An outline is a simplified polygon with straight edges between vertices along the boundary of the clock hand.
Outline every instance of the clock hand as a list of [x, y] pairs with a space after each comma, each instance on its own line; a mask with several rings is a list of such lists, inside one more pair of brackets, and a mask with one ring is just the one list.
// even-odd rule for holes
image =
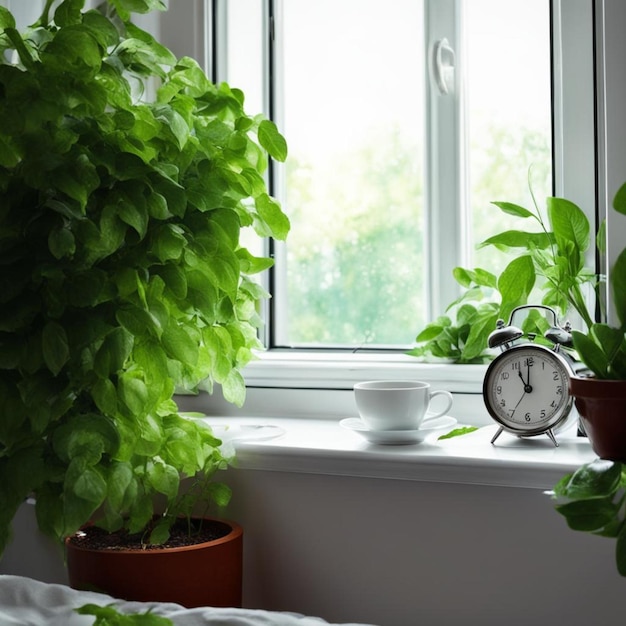
[[516, 410], [524, 398], [527, 392], [526, 389], [526, 385], [524, 391], [518, 402], [513, 409], [511, 413], [511, 416], [513, 416]]
[[527, 361], [527, 376], [525, 386], [525, 391], [526, 393], [530, 393], [534, 390], [530, 384], [530, 365]]

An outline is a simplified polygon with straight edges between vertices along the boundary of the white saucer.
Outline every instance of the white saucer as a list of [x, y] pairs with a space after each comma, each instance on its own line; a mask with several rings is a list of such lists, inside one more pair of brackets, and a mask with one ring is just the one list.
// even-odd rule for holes
[[436, 431], [448, 428], [457, 423], [456, 419], [450, 416], [443, 416], [425, 421], [420, 429], [416, 430], [398, 430], [380, 431], [370, 430], [363, 422], [360, 418], [347, 418], [340, 421], [341, 426], [358, 433], [371, 443], [387, 445], [403, 445], [419, 443], [423, 441], [427, 436]]
[[224, 442], [230, 442], [235, 441], [239, 442], [258, 441], [268, 440], [282, 436], [285, 432], [285, 429], [277, 425], [257, 424], [223, 425], [214, 425], [209, 423], [215, 436], [219, 438]]

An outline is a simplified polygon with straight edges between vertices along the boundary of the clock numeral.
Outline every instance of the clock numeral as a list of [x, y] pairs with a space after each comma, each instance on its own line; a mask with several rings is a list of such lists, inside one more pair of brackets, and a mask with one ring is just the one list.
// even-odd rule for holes
[[550, 404], [550, 405], [552, 408], [556, 408], [556, 404], [555, 401], [552, 401]]
[[531, 421], [531, 417], [530, 413], [526, 413], [524, 417], [527, 422], [529, 422]]
[[504, 398], [502, 398], [500, 402], [500, 406], [503, 407], [507, 406], [506, 405], [506, 402]]
[[534, 365], [534, 357], [528, 357], [525, 361], [525, 365], [529, 367], [533, 367]]
[[496, 394], [499, 395], [502, 393], [502, 388], [499, 384], [497, 387], [496, 385]]
[[520, 370], [520, 362], [518, 361], [511, 363], [511, 369], [515, 371], [518, 370]]
[[541, 409], [540, 414], [540, 418], [543, 419], [546, 417], [546, 413], [545, 409]]
[[507, 372], [502, 372], [501, 375], [502, 380], [508, 380], [509, 378], [509, 373]]
[[553, 372], [553, 380], [556, 381], [560, 379], [559, 374], [556, 370], [554, 371]]
[[562, 386], [557, 386], [556, 389], [556, 394], [558, 395], [562, 395]]

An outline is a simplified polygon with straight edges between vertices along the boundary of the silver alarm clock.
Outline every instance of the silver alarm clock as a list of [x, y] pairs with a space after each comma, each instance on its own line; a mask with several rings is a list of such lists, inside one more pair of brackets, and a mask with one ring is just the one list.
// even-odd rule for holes
[[[554, 433], [569, 426], [577, 416], [572, 410], [573, 399], [568, 390], [569, 377], [574, 373], [574, 360], [560, 348], [573, 346], [569, 325], [559, 326], [556, 314], [552, 308], [541, 305], [524, 305], [512, 310], [508, 325], [498, 319], [497, 328], [489, 336], [489, 348], [500, 347], [502, 351], [489, 365], [483, 382], [483, 398], [488, 412], [500, 427], [491, 442], [494, 443], [503, 431], [522, 437], [527, 437], [545, 434], [558, 446]], [[550, 347], [534, 342], [535, 335], [524, 335], [523, 331], [512, 325], [514, 316], [526, 308], [544, 309], [553, 316], [552, 327], [543, 336], [551, 343]]]

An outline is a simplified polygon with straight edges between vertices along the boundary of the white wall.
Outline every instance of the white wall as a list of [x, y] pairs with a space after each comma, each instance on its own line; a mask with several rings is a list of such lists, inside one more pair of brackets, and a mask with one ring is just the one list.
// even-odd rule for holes
[[606, 625], [622, 619], [626, 581], [615, 573], [612, 541], [568, 530], [548, 497], [539, 490], [235, 470], [230, 482], [235, 492], [231, 513], [244, 526], [244, 605], [315, 614], [332, 621], [360, 621], [387, 626], [475, 626], [542, 626], [559, 623], [571, 626]]
[[[334, 622], [360, 621], [385, 626], [503, 626], [540, 626], [561, 623], [571, 626], [601, 626], [622, 620], [626, 580], [619, 577], [614, 568], [613, 541], [567, 530], [564, 520], [554, 511], [550, 499], [539, 490], [242, 470], [228, 470], [235, 497], [227, 514], [244, 526], [244, 606], [293, 611], [320, 616]], [[31, 507], [25, 507], [15, 525], [16, 537], [0, 564], [0, 573], [15, 573], [53, 582], [67, 581], [60, 551], [35, 533]]]

